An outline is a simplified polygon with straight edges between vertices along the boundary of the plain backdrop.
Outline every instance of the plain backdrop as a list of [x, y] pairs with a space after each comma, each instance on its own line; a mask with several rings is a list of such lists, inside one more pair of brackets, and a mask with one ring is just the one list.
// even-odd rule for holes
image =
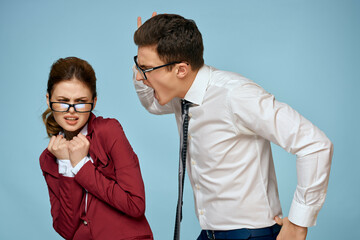
[[[318, 218], [317, 226], [309, 229], [308, 240], [354, 239], [359, 237], [360, 210], [359, 143], [360, 37], [360, 2], [355, 0], [227, 0], [220, 1], [188, 0], [177, 1], [163, 0], [146, 1], [142, 0], [132, 1], [58, 0], [0, 0], [0, 157], [1, 161], [0, 184], [0, 239], [26, 239], [35, 240], [62, 239], [53, 229], [47, 188], [39, 167], [38, 158], [49, 142], [40, 116], [46, 108], [46, 84], [51, 64], [60, 57], [75, 56], [85, 59], [94, 67], [98, 81], [98, 103], [94, 114], [118, 119], [139, 158], [146, 189], [146, 215], [157, 240], [172, 240], [177, 194], [177, 179], [179, 140], [173, 115], [161, 116], [150, 115], [140, 104], [132, 83], [133, 56], [138, 53], [133, 41], [137, 15], [147, 20], [155, 10], [160, 13], [176, 13], [195, 21], [203, 35], [205, 50], [205, 63], [220, 69], [237, 72], [251, 79], [276, 96], [277, 100], [286, 102], [324, 131], [334, 144], [334, 155], [327, 198]], [[296, 185], [296, 157], [273, 145], [273, 150], [283, 211], [287, 215]], [[196, 239], [201, 229], [195, 215], [191, 187], [186, 176], [182, 240]]]

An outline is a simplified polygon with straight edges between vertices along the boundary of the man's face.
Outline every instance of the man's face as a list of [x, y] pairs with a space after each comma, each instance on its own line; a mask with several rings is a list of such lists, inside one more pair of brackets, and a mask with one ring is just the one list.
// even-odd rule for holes
[[[181, 87], [180, 84], [182, 84], [181, 80], [176, 77], [176, 73], [177, 69], [175, 64], [171, 71], [168, 71], [167, 67], [160, 68], [146, 73], [146, 81], [138, 71], [136, 75], [136, 80], [141, 81], [146, 85], [154, 89], [154, 96], [162, 106], [169, 102], [175, 97], [177, 96]], [[155, 46], [144, 46], [138, 48], [138, 64], [143, 70], [167, 64], [161, 60], [158, 55]]]

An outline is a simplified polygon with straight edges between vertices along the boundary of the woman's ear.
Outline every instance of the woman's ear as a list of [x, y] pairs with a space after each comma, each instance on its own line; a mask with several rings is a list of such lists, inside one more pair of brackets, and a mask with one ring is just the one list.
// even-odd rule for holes
[[97, 97], [95, 97], [93, 101], [93, 110], [95, 108], [97, 101]]
[[185, 78], [188, 74], [190, 71], [190, 65], [186, 63], [179, 63], [177, 66], [176, 73], [177, 77], [181, 79]]
[[47, 93], [46, 95], [46, 99], [48, 107], [50, 108], [49, 94]]

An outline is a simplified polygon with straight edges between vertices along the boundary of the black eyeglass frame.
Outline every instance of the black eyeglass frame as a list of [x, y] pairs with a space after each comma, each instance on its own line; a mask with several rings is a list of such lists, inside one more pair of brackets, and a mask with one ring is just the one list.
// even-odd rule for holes
[[145, 73], [148, 72], [161, 68], [174, 64], [182, 63], [180, 62], [182, 61], [178, 62], [180, 61], [174, 62], [172, 62], [162, 65], [147, 69], [142, 69], [138, 64], [137, 59], [138, 55], [134, 56], [134, 60], [137, 70], [141, 73], [143, 78], [145, 79], [143, 80], [147, 80], [147, 78]]
[[[72, 104], [61, 102], [51, 102], [50, 100], [49, 105], [50, 103], [50, 109], [55, 112], [67, 112], [69, 111], [71, 107], [73, 107], [75, 112], [81, 113], [85, 113], [90, 112], [93, 110], [94, 104], [95, 103], [80, 103]], [[68, 106], [67, 110], [63, 111], [54, 110], [53, 108], [53, 104], [56, 103], [58, 103], [68, 105]], [[81, 104], [89, 104], [91, 105], [91, 109], [88, 111], [78, 111], [76, 107], [76, 105], [80, 105]]]

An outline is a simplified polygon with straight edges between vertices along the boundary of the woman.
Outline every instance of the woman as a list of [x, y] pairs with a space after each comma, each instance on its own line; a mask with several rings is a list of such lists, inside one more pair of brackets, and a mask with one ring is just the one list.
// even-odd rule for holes
[[117, 120], [97, 117], [92, 113], [97, 101], [95, 72], [87, 62], [74, 56], [55, 61], [49, 75], [46, 99], [49, 109], [43, 113], [43, 118], [50, 141], [48, 146], [40, 156], [40, 165], [48, 187], [54, 228], [65, 239], [83, 240], [92, 239], [98, 240], [117, 239], [153, 239], [152, 232], [144, 215], [145, 209], [145, 193], [138, 160], [125, 135], [121, 126]]

